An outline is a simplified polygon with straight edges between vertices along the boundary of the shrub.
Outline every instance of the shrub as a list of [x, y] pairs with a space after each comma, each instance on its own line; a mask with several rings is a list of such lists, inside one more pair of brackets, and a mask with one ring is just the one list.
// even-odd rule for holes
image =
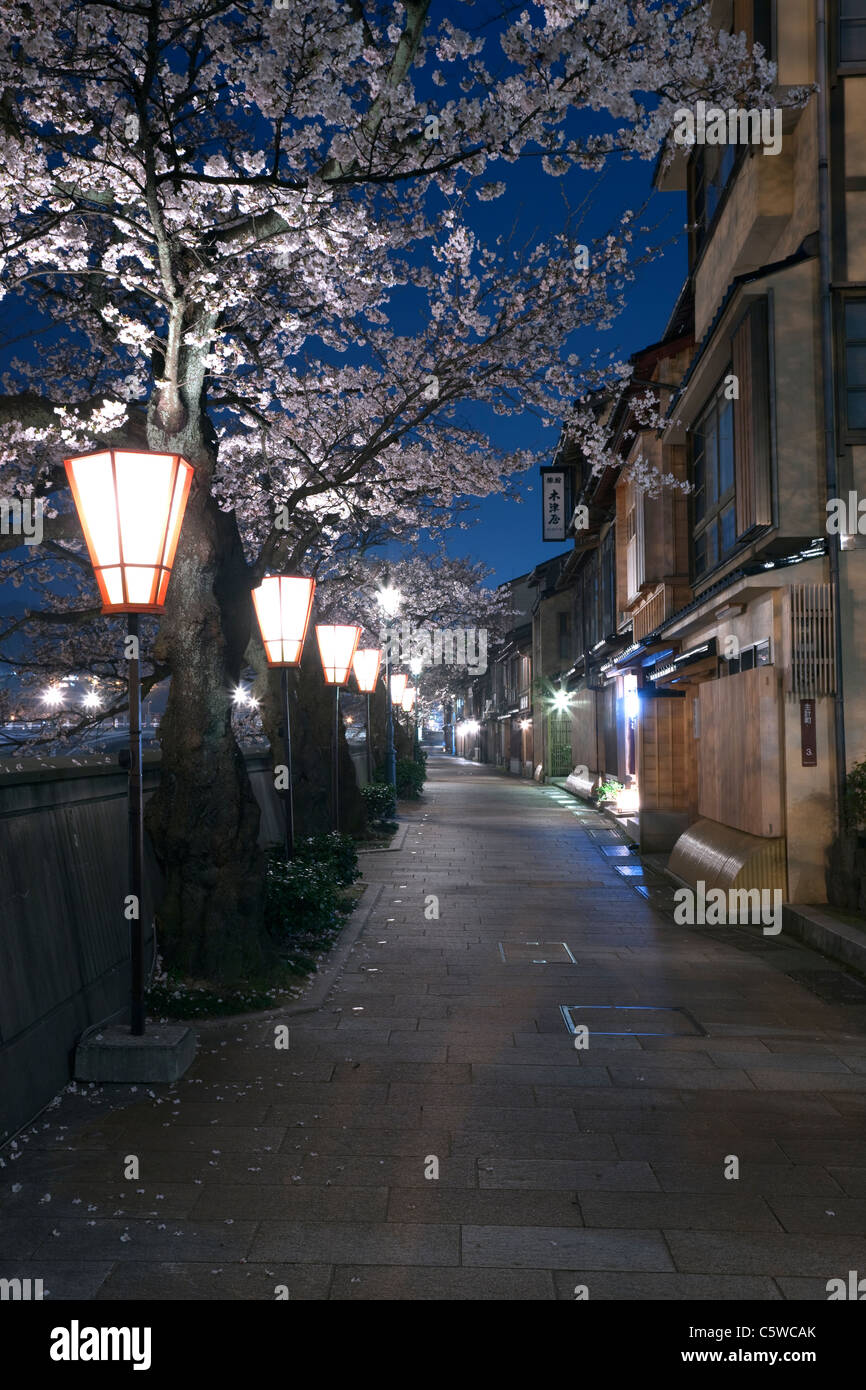
[[866, 760], [855, 764], [847, 774], [846, 783], [846, 817], [850, 828], [858, 828], [866, 825]]
[[318, 834], [304, 839], [296, 846], [295, 860], [328, 866], [332, 871], [338, 883], [343, 886], [350, 886], [360, 875], [356, 850], [351, 836], [334, 831]]
[[397, 762], [396, 773], [398, 798], [409, 799], [419, 799], [426, 777], [426, 759], [422, 761], [413, 759], [401, 759]]
[[280, 942], [302, 942], [308, 946], [323, 948], [340, 925], [342, 900], [341, 887], [330, 865], [300, 857], [288, 862], [277, 856], [272, 856], [269, 863], [265, 903], [265, 920], [268, 931]]
[[362, 787], [362, 794], [370, 821], [375, 824], [393, 819], [396, 812], [396, 793], [390, 784], [382, 782], [374, 782]]

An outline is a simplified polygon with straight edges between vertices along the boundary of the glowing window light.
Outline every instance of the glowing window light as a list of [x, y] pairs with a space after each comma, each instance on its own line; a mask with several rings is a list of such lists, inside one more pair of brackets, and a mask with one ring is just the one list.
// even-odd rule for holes
[[313, 603], [315, 579], [297, 576], [265, 576], [260, 586], [251, 592], [268, 664], [274, 666], [297, 667], [300, 663]]
[[315, 629], [325, 678], [327, 684], [340, 686], [346, 683], [361, 632], [361, 627], [352, 625], [317, 625]]
[[355, 651], [352, 664], [359, 691], [363, 693], [372, 693], [376, 687], [380, 668], [382, 653], [380, 649], [373, 648], [359, 649]]
[[102, 612], [162, 612], [194, 469], [181, 455], [140, 450], [112, 449], [63, 460], [102, 600]]

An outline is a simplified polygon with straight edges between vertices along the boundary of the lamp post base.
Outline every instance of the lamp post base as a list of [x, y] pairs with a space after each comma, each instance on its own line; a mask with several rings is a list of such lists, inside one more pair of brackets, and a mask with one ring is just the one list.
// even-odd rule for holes
[[84, 1035], [76, 1047], [74, 1073], [76, 1080], [123, 1083], [172, 1082], [180, 1078], [192, 1062], [196, 1051], [196, 1034], [186, 1025], [157, 1025], [141, 1036], [134, 1034], [121, 1024], [92, 1030]]

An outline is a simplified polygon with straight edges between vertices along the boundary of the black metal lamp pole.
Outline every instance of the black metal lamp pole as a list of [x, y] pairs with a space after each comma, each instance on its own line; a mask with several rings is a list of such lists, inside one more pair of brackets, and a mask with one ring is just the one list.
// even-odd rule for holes
[[367, 766], [368, 782], [372, 784], [373, 778], [373, 758], [371, 740], [371, 696], [369, 690], [366, 694], [366, 734]]
[[394, 740], [394, 721], [391, 692], [390, 641], [390, 633], [385, 646], [386, 660], [386, 776], [388, 783], [396, 789], [396, 756]]
[[290, 713], [288, 673], [288, 667], [284, 665], [281, 669], [281, 687], [283, 707], [283, 731], [285, 746], [287, 785], [283, 793], [285, 820], [285, 850], [287, 859], [292, 859], [294, 852], [293, 786]]
[[340, 687], [338, 683], [335, 687], [335, 714], [334, 737], [333, 779], [334, 830], [340, 832], [340, 774], [339, 770], [340, 754]]
[[135, 901], [135, 912], [130, 921], [131, 977], [131, 1034], [141, 1036], [145, 1031], [144, 985], [144, 929], [142, 895], [143, 865], [143, 808], [139, 620], [137, 612], [128, 617], [128, 635], [136, 640], [131, 645], [135, 654], [128, 661], [129, 756], [128, 783], [128, 842], [130, 891]]

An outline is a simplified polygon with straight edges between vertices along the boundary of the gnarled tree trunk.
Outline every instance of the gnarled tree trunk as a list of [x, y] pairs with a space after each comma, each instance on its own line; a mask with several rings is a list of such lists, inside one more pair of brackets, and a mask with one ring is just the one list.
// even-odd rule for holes
[[250, 586], [235, 518], [220, 511], [209, 492], [214, 457], [194, 426], [169, 432], [151, 423], [147, 432], [151, 448], [180, 451], [196, 469], [155, 652], [172, 672], [167, 708], [161, 725], [162, 771], [160, 786], [147, 807], [146, 823], [165, 876], [165, 890], [158, 913], [158, 935], [168, 963], [189, 975], [227, 983], [241, 982], [270, 962], [269, 941], [263, 925], [264, 860], [257, 843], [260, 813], [231, 724], [232, 696], [240, 674], [251, 622]]

